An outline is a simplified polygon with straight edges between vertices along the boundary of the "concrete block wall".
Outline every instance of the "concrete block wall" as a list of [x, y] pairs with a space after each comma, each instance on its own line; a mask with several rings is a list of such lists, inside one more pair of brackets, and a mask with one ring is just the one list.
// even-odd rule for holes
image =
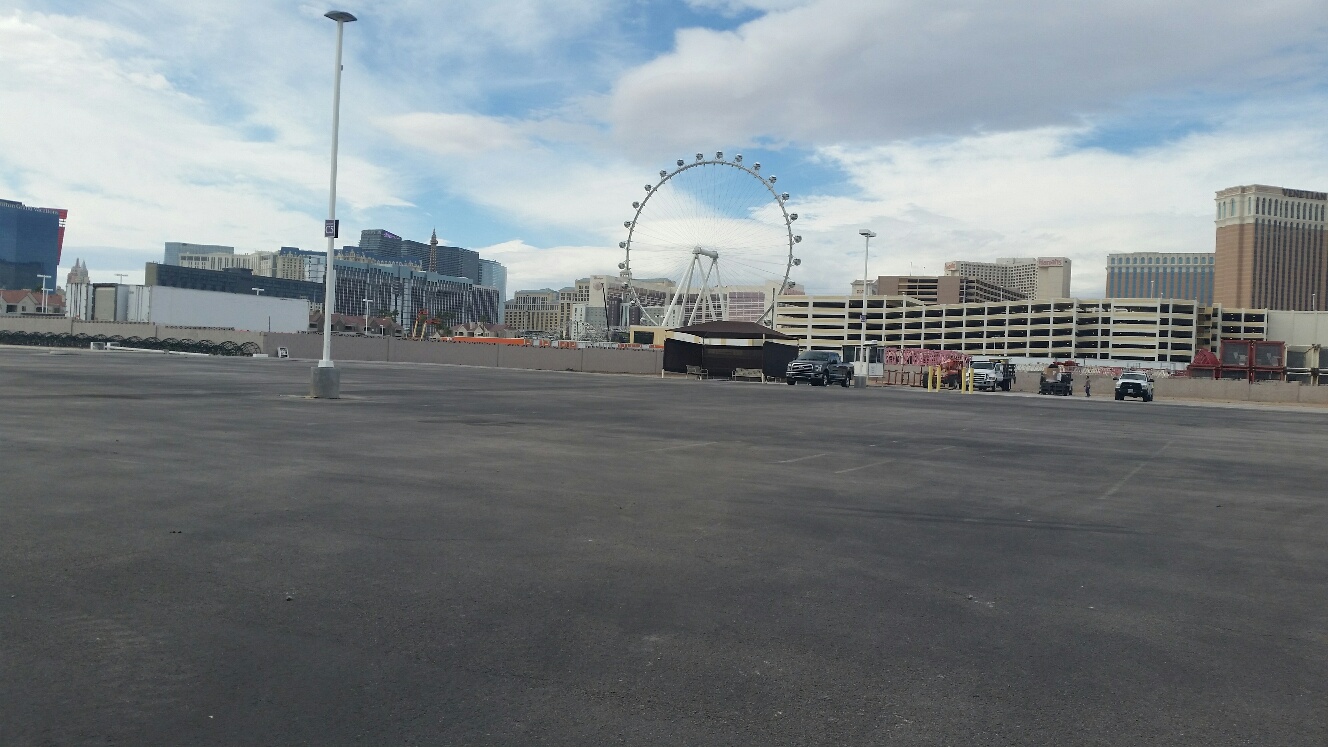
[[[394, 340], [390, 353], [392, 362], [408, 362], [498, 367], [499, 363], [500, 346], [492, 344], [434, 342], [403, 340]], [[338, 341], [334, 338], [333, 345], [334, 351]]]
[[461, 343], [462, 346], [477, 347], [498, 347], [497, 366], [504, 368], [514, 368], [534, 370], [561, 370], [584, 371], [584, 351], [579, 349], [555, 349], [534, 347], [497, 345], [493, 346]]
[[309, 360], [321, 360], [322, 337], [317, 335], [292, 334], [272, 333], [264, 336], [264, 341], [262, 346], [263, 352], [271, 356], [276, 356], [278, 348], [286, 347], [290, 358]]
[[[411, 341], [392, 338], [372, 338], [337, 336], [333, 338], [333, 360], [379, 361], [445, 364], [521, 369], [658, 375], [662, 367], [662, 350], [571, 349], [477, 343]], [[315, 360], [321, 358], [322, 336], [315, 334], [273, 334], [264, 335], [263, 352], [275, 356], [277, 348], [285, 346], [292, 358]]]
[[1317, 386], [1301, 386], [1298, 392], [1298, 402], [1308, 404], [1313, 404], [1328, 405], [1328, 385], [1321, 385]]
[[147, 323], [85, 321], [68, 318], [0, 317], [0, 329], [13, 331], [115, 336], [149, 338], [147, 337], [205, 340], [216, 342], [230, 341], [239, 344], [251, 342], [262, 346], [264, 333], [226, 329], [166, 326]]
[[[160, 325], [141, 325], [152, 328], [152, 332], [146, 335], [139, 332], [139, 337], [152, 336], [162, 339], [170, 338], [200, 340], [210, 340], [214, 342], [230, 341], [239, 344], [251, 342], [262, 348], [264, 333], [244, 330], [236, 330], [211, 328], [180, 327]], [[75, 322], [76, 332], [82, 331], [77, 327], [83, 323]], [[123, 332], [103, 333], [104, 334], [125, 334]]]
[[0, 320], [0, 328], [8, 331], [21, 332], [71, 334], [73, 320], [65, 317], [43, 318], [8, 316], [2, 316]]
[[1172, 397], [1176, 398], [1244, 402], [1328, 404], [1328, 386], [1311, 386], [1290, 382], [1279, 382], [1275, 381], [1250, 383], [1245, 381], [1173, 378], [1165, 378], [1155, 381], [1155, 391], [1158, 398]]
[[1039, 389], [1040, 374], [1025, 372], [1017, 372], [1011, 391], [1027, 393], [1037, 393]]
[[662, 369], [663, 355], [662, 350], [625, 350], [586, 348], [580, 351], [583, 355], [582, 371], [604, 373], [617, 373], [658, 375]]

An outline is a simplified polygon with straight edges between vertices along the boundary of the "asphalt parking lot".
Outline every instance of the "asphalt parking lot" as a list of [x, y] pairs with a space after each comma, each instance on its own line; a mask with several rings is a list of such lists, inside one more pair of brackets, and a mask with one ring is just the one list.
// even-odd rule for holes
[[0, 744], [727, 745], [1325, 745], [1328, 741], [1328, 414], [1062, 398], [801, 387], [397, 364], [345, 364], [342, 401], [307, 401], [307, 362], [42, 352], [0, 349]]

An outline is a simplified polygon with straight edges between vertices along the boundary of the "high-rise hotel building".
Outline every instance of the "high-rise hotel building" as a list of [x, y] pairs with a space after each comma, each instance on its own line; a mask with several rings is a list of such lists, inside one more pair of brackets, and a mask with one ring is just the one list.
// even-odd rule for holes
[[1192, 300], [1204, 305], [1212, 305], [1213, 295], [1214, 253], [1182, 253], [1137, 252], [1109, 254], [1107, 267], [1106, 298], [1159, 298]]
[[1265, 308], [1277, 310], [1323, 310], [1328, 303], [1328, 248], [1325, 244], [1325, 221], [1328, 217], [1328, 194], [1273, 186], [1251, 185], [1228, 188], [1216, 193], [1216, 240], [1214, 272], [1214, 302], [1230, 308]]
[[1063, 257], [1038, 257], [1034, 258], [1000, 258], [993, 262], [955, 261], [946, 262], [944, 266], [946, 276], [959, 276], [973, 278], [1015, 291], [1026, 298], [1041, 300], [1066, 298], [1070, 297], [1071, 259]]

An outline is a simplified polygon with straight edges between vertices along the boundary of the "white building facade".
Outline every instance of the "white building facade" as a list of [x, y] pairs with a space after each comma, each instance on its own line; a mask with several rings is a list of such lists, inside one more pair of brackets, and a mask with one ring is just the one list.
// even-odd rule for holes
[[[1199, 348], [1212, 349], [1223, 339], [1268, 339], [1269, 311], [1228, 309], [1165, 299], [1083, 299], [927, 305], [906, 296], [868, 296], [864, 334], [868, 345], [958, 351], [981, 356], [1123, 360], [1165, 363], [1189, 363]], [[781, 297], [777, 307], [776, 330], [797, 337], [802, 347], [839, 348], [858, 344], [863, 335], [862, 296]]]

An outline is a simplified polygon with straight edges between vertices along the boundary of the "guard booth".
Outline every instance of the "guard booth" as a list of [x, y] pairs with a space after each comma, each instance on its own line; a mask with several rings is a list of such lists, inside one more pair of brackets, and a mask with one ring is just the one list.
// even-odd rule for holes
[[[868, 341], [867, 346], [868, 378], [881, 378], [884, 374], [885, 349], [879, 341]], [[844, 362], [851, 364], [857, 361], [863, 348], [857, 344], [844, 344], [841, 349], [841, 356]]]
[[702, 371], [704, 376], [712, 378], [732, 378], [736, 369], [760, 369], [766, 378], [784, 378], [788, 363], [798, 355], [797, 338], [752, 322], [724, 321], [712, 321], [669, 330], [665, 335], [663, 363], [664, 371], [679, 373]]

